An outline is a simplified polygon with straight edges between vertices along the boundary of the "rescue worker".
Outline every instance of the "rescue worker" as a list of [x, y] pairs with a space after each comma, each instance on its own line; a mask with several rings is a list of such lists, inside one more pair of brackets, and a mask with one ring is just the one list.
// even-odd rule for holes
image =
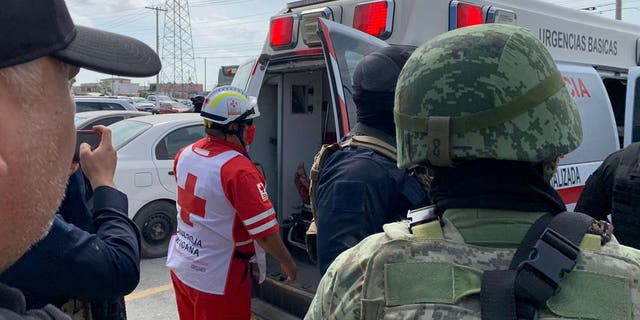
[[[418, 180], [407, 170], [398, 169], [395, 160], [369, 148], [361, 146], [350, 146], [336, 151], [327, 157], [321, 168], [316, 195], [317, 211], [317, 246], [318, 264], [322, 275], [340, 253], [356, 244], [369, 235], [382, 231], [382, 224], [398, 221], [404, 218], [408, 209], [418, 208], [430, 204], [428, 197]], [[351, 139], [355, 136], [370, 136], [395, 148], [395, 127], [393, 121], [393, 102], [396, 82], [401, 69], [410, 55], [410, 51], [397, 47], [385, 47], [364, 57], [356, 66], [353, 77], [353, 99], [357, 108], [357, 123], [343, 141]]]
[[274, 209], [267, 193], [265, 179], [245, 153], [246, 122], [255, 116], [255, 109], [242, 89], [223, 85], [213, 90], [205, 100], [201, 114], [205, 124], [206, 137], [182, 149], [175, 158], [174, 169], [178, 187], [177, 194], [178, 225], [176, 234], [170, 243], [167, 261], [174, 287], [180, 319], [250, 319], [251, 281], [250, 260], [254, 255], [260, 267], [260, 281], [264, 280], [264, 250], [280, 262], [281, 270], [288, 283], [295, 281], [297, 270], [296, 265], [278, 233], [279, 227]]
[[400, 74], [396, 91], [394, 114], [397, 128], [398, 166], [402, 168], [418, 164], [433, 171], [430, 194], [435, 206], [412, 211], [407, 221], [384, 225], [384, 232], [372, 235], [339, 256], [329, 268], [321, 282], [305, 319], [536, 319], [637, 319], [640, 314], [640, 251], [620, 245], [608, 232], [609, 226], [580, 213], [568, 213], [559, 195], [549, 184], [559, 156], [577, 148], [582, 140], [581, 122], [575, 103], [566, 89], [556, 65], [542, 43], [526, 29], [510, 25], [484, 24], [454, 30], [438, 36], [418, 48], [411, 56]]
[[583, 191], [577, 203], [575, 211], [585, 213], [597, 219], [606, 220], [607, 215], [611, 214], [611, 220], [615, 228], [615, 235], [621, 244], [640, 249], [640, 147], [640, 143], [636, 142], [608, 156], [593, 174], [587, 180]]

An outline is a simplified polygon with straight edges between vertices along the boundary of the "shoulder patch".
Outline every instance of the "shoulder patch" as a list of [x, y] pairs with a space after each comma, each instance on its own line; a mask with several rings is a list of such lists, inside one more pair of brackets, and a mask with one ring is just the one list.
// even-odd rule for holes
[[263, 201], [265, 202], [269, 200], [269, 197], [265, 187], [264, 183], [260, 182], [256, 184], [256, 186], [257, 188], [262, 200]]

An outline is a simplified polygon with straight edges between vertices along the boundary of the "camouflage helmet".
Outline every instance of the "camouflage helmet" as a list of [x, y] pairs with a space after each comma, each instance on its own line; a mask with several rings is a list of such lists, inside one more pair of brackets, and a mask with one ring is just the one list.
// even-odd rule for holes
[[442, 34], [419, 47], [409, 59], [400, 74], [396, 90], [394, 114], [397, 136], [398, 167], [405, 168], [413, 164], [423, 163], [433, 166], [452, 166], [455, 160], [492, 159], [534, 162], [552, 160], [577, 148], [583, 139], [580, 117], [575, 103], [566, 88], [561, 75], [550, 55], [541, 42], [524, 28], [509, 25], [487, 24], [463, 28]]

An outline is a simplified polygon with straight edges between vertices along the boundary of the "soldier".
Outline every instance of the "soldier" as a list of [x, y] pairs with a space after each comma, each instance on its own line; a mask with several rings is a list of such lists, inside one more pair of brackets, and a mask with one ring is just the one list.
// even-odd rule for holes
[[543, 45], [526, 29], [507, 25], [489, 24], [458, 29], [432, 39], [414, 52], [401, 72], [397, 86], [394, 112], [397, 130], [398, 166], [423, 165], [433, 173], [430, 195], [435, 205], [410, 212], [410, 221], [386, 224], [383, 233], [372, 235], [339, 256], [329, 268], [319, 286], [305, 319], [529, 319], [540, 318], [637, 319], [640, 315], [640, 252], [620, 245], [610, 234], [610, 226], [582, 214], [568, 213], [558, 194], [549, 184], [559, 156], [577, 148], [582, 139], [580, 118], [575, 103], [565, 88], [556, 65]]
[[583, 191], [577, 203], [575, 211], [587, 214], [597, 219], [606, 219], [607, 215], [611, 214], [611, 220], [615, 227], [615, 234], [621, 244], [640, 249], [640, 183], [638, 179], [640, 175], [640, 142], [636, 142], [608, 156], [593, 174], [587, 180]]

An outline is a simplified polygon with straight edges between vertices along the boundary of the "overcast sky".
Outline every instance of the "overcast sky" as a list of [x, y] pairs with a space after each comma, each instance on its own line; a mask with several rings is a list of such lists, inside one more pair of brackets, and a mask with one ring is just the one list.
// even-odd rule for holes
[[[283, 8], [289, 0], [189, 0], [191, 26], [198, 83], [203, 83], [205, 78], [204, 57], [207, 57], [206, 76], [206, 88], [210, 90], [217, 81], [217, 73], [220, 66], [237, 64], [259, 54], [264, 43], [268, 30], [269, 18]], [[107, 30], [136, 38], [146, 43], [152, 48], [156, 49], [156, 18], [155, 11], [144, 7], [165, 7], [165, 0], [67, 0], [67, 5], [76, 24]], [[615, 0], [548, 0], [548, 1], [574, 8], [595, 7], [598, 14], [614, 18]], [[640, 0], [622, 0], [624, 10], [622, 18], [626, 21], [640, 24]], [[79, 83], [95, 82], [111, 76], [82, 69], [77, 78]], [[137, 83], [146, 84], [155, 82], [155, 77], [150, 78], [134, 79]], [[162, 46], [162, 27], [165, 13], [160, 12], [160, 46]]]

